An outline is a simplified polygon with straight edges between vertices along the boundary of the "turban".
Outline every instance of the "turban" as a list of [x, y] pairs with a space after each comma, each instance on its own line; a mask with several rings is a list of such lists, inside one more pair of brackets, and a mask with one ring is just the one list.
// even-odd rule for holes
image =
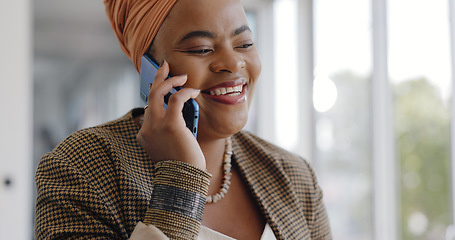
[[146, 52], [152, 43], [160, 27], [177, 0], [104, 0], [107, 16], [118, 39], [121, 47], [124, 52], [133, 63], [137, 71], [140, 72], [140, 63], [142, 55]]

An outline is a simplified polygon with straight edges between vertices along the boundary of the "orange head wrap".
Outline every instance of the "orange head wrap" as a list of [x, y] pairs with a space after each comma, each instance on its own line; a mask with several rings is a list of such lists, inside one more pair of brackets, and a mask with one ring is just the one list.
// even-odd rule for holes
[[122, 49], [134, 64], [138, 72], [140, 72], [140, 63], [142, 55], [148, 50], [160, 27], [177, 0], [103, 0], [106, 7], [106, 13], [111, 23], [113, 29], [120, 43]]

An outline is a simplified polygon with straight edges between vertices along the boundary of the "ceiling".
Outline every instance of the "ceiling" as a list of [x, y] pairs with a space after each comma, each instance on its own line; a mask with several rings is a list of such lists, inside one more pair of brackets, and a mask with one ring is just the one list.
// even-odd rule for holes
[[41, 57], [69, 59], [73, 58], [85, 60], [89, 59], [100, 60], [111, 60], [119, 57], [125, 58], [114, 35], [106, 16], [102, 0], [95, 1], [91, 0], [74, 1], [66, 0], [34, 0], [34, 15], [33, 19], [34, 31], [34, 49], [35, 57]]

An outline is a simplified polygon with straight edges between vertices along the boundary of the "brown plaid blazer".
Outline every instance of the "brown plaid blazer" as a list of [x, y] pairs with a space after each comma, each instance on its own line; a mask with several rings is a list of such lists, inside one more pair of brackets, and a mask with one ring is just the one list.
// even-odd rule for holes
[[[36, 239], [128, 239], [138, 222], [143, 220], [152, 192], [152, 174], [154, 166], [136, 140], [138, 129], [132, 117], [141, 113], [142, 109], [135, 109], [119, 119], [96, 127], [81, 130], [71, 135], [51, 152], [42, 157], [36, 173], [36, 182], [38, 191], [36, 209]], [[331, 239], [330, 229], [322, 197], [322, 192], [317, 183], [315, 175], [309, 164], [299, 157], [262, 140], [248, 132], [240, 132], [233, 137], [233, 162], [237, 165], [258, 205], [278, 239]]]

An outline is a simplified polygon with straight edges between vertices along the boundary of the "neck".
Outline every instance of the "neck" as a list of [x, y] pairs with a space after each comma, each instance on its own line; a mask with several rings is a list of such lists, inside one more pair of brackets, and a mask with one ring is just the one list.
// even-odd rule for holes
[[224, 157], [225, 145], [225, 139], [216, 139], [218, 140], [204, 141], [199, 141], [199, 144], [204, 155], [206, 160], [206, 167], [208, 172], [212, 174], [214, 178], [217, 178], [222, 172], [222, 165]]

